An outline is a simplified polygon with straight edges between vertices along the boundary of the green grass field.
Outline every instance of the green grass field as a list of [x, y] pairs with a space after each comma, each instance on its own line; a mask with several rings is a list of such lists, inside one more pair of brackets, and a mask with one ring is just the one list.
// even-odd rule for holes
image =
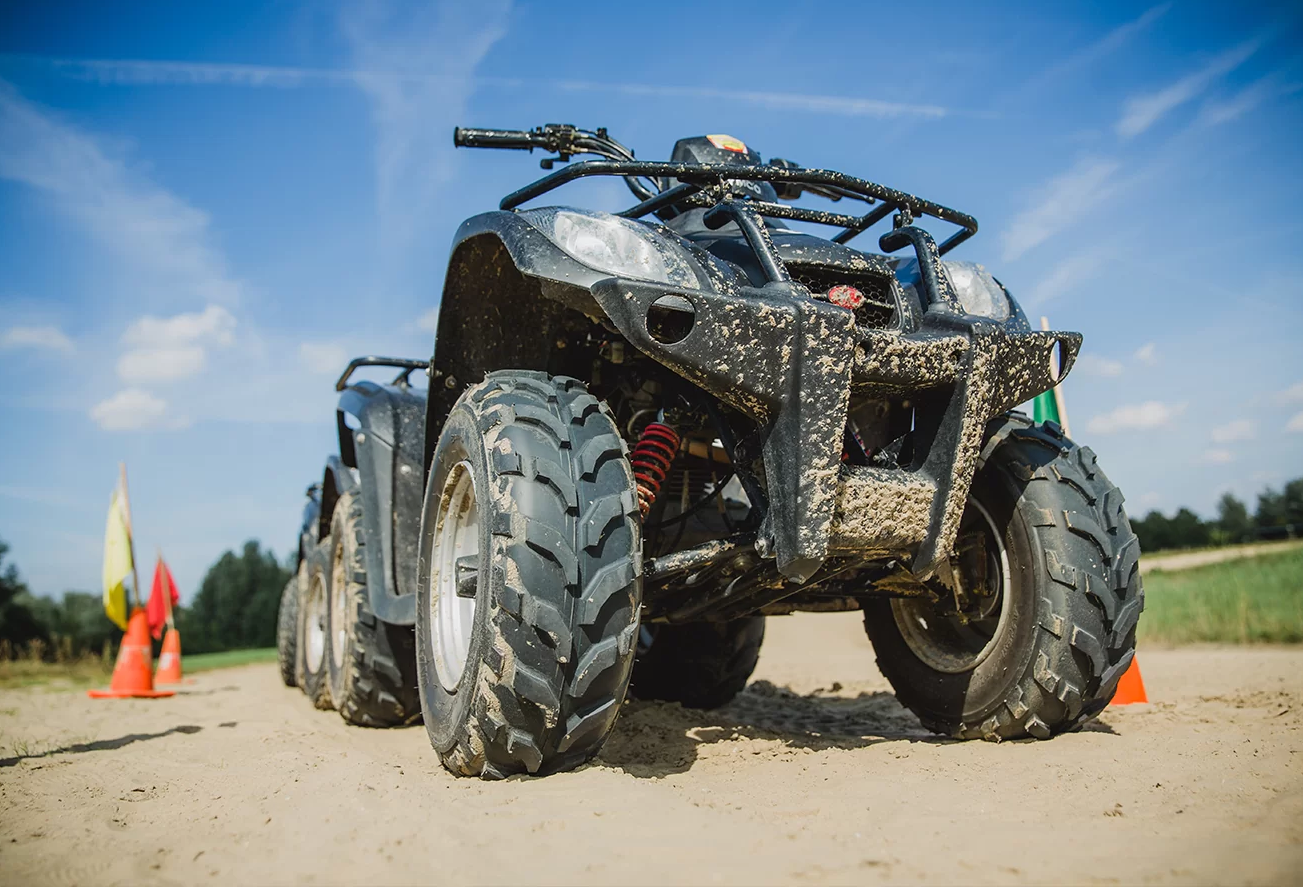
[[[98, 656], [85, 656], [70, 662], [52, 663], [22, 659], [11, 661], [0, 661], [0, 689], [31, 686], [42, 686], [52, 689], [79, 690], [109, 684], [113, 662], [103, 663]], [[276, 648], [262, 648], [193, 655], [183, 655], [183, 672], [187, 674], [254, 663], [275, 662], [277, 657]]]
[[1303, 643], [1303, 548], [1278, 554], [1269, 554], [1174, 572], [1158, 570], [1148, 573], [1144, 580], [1146, 603], [1139, 627], [1139, 640], [1171, 644], [1202, 642], [1237, 643]]

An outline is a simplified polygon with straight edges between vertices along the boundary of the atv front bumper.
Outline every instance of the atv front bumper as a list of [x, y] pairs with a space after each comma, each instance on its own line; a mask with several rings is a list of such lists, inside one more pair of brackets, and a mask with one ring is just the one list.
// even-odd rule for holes
[[[770, 505], [756, 543], [761, 555], [775, 557], [779, 571], [796, 583], [809, 579], [831, 553], [871, 552], [908, 557], [916, 574], [926, 577], [952, 549], [989, 420], [1053, 386], [1051, 353], [1059, 348], [1060, 379], [1070, 368], [1082, 341], [1078, 333], [1030, 331], [1020, 318], [1001, 323], [965, 314], [941, 280], [941, 294], [908, 331], [856, 328], [852, 312], [810, 297], [802, 288], [782, 282], [724, 292], [687, 290], [614, 277], [594, 284], [591, 292], [621, 332], [633, 345], [769, 429], [762, 456]], [[868, 396], [903, 397], [915, 404], [915, 437], [913, 458], [905, 468], [851, 467], [841, 462], [851, 392]], [[648, 315], [656, 301], [667, 294], [688, 300], [696, 315], [688, 335], [673, 343], [660, 342], [649, 333]]]

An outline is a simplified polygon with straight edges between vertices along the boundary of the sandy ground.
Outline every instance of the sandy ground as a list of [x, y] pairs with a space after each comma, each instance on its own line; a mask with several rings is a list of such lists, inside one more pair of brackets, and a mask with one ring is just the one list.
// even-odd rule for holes
[[576, 773], [492, 783], [454, 778], [440, 768], [421, 727], [383, 732], [345, 726], [335, 714], [313, 711], [301, 694], [280, 685], [274, 666], [253, 666], [203, 674], [172, 701], [97, 702], [75, 693], [22, 690], [0, 693], [0, 879], [4, 884], [552, 883], [556, 884], [1121, 883], [1128, 884], [1299, 883], [1303, 876], [1303, 650], [1209, 648], [1141, 651], [1151, 704], [1111, 710], [1089, 729], [1048, 742], [956, 743], [931, 738], [891, 696], [854, 615], [773, 618], [757, 678], [737, 702], [713, 714], [654, 704], [630, 703], [600, 762]]
[[1158, 570], [1170, 572], [1188, 569], [1217, 563], [1270, 554], [1281, 553], [1303, 547], [1303, 540], [1286, 540], [1274, 542], [1256, 543], [1189, 552], [1181, 552], [1141, 557], [1141, 573]]

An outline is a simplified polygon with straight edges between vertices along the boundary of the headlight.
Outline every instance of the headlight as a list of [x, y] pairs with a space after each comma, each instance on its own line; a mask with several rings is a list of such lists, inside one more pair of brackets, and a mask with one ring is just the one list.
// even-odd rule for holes
[[519, 214], [564, 252], [594, 269], [617, 275], [696, 289], [698, 284], [689, 253], [673, 240], [658, 236], [653, 230], [638, 222], [602, 212], [582, 212], [553, 208], [523, 211]]
[[943, 263], [961, 305], [968, 314], [983, 317], [1002, 322], [1008, 320], [1011, 312], [1008, 298], [1000, 285], [982, 265], [976, 263], [947, 261]]

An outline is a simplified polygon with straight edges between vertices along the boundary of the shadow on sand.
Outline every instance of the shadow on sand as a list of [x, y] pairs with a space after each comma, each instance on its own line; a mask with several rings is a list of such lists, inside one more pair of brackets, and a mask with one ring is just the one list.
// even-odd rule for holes
[[0, 759], [0, 768], [13, 767], [22, 761], [64, 754], [75, 754], [100, 751], [115, 750], [137, 742], [152, 740], [179, 733], [189, 735], [200, 732], [202, 727], [194, 725], [181, 725], [161, 732], [148, 734], [139, 733], [126, 735], [112, 739], [73, 744], [39, 753], [19, 755]]

